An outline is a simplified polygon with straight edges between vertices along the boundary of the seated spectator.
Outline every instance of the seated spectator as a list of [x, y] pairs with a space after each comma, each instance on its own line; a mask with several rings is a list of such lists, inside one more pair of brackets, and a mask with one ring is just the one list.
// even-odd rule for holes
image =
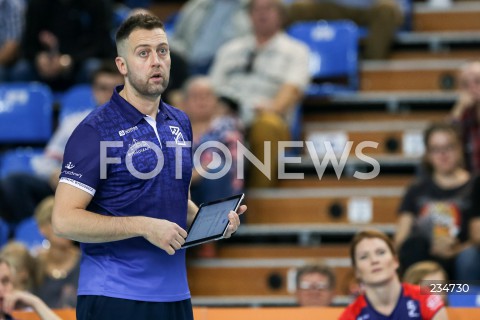
[[331, 306], [333, 302], [335, 291], [336, 278], [333, 270], [327, 266], [322, 264], [310, 264], [297, 269], [296, 278], [296, 298], [299, 306]]
[[[204, 149], [199, 155], [199, 163], [194, 162], [194, 168], [190, 188], [192, 200], [199, 204], [220, 199], [241, 193], [243, 189], [243, 181], [237, 177], [237, 142], [243, 143], [243, 136], [239, 120], [228, 108], [221, 104], [214, 91], [210, 81], [207, 77], [195, 77], [187, 81], [184, 92], [183, 108], [190, 118], [193, 132], [192, 150], [195, 155], [198, 149], [210, 143], [220, 144], [227, 148], [229, 154], [225, 154], [215, 146]], [[197, 254], [203, 257], [213, 257], [215, 253], [215, 243], [211, 242], [203, 245], [197, 250]], [[228, 164], [228, 157], [232, 160], [230, 167], [224, 175], [220, 171]], [[217, 162], [216, 157], [219, 157]]]
[[400, 261], [403, 268], [407, 268], [414, 263], [425, 260], [433, 260], [441, 264], [449, 274], [449, 278], [453, 278], [454, 272], [454, 260], [456, 256], [467, 244], [468, 238], [469, 214], [472, 203], [472, 192], [478, 178], [471, 175], [463, 166], [462, 151], [459, 138], [454, 126], [448, 124], [440, 123], [431, 125], [425, 132], [424, 142], [426, 147], [425, 164], [427, 174], [421, 178], [409, 187], [402, 201], [399, 211], [398, 227], [395, 236], [395, 242], [400, 251]]
[[[264, 173], [253, 165], [249, 171], [247, 183], [251, 187], [275, 187], [278, 182], [278, 141], [290, 141], [289, 127], [287, 117], [302, 98], [304, 90], [309, 82], [309, 73], [308, 69], [309, 53], [308, 49], [305, 45], [290, 37], [282, 30], [285, 8], [280, 0], [253, 0], [249, 6], [250, 17], [253, 25], [253, 34], [234, 40], [222, 46], [216, 57], [210, 73], [211, 78], [218, 95], [234, 98], [239, 101], [240, 109], [240, 114], [244, 123], [250, 127], [248, 131], [250, 151], [262, 162], [267, 161], [265, 157], [270, 156], [268, 172]], [[271, 148], [270, 153], [264, 146], [264, 141], [271, 142]]]
[[419, 286], [400, 282], [397, 272], [399, 262], [394, 245], [388, 236], [378, 230], [366, 230], [360, 232], [352, 239], [350, 250], [351, 262], [357, 276], [363, 285], [364, 293], [348, 306], [339, 319], [344, 320], [373, 319], [408, 319], [441, 320], [449, 319], [442, 300], [439, 296], [431, 295], [421, 292]]
[[474, 173], [480, 173], [480, 111], [480, 61], [475, 61], [464, 64], [460, 69], [458, 78], [459, 96], [454, 106], [451, 111], [450, 116], [452, 120], [461, 130], [461, 135], [465, 156], [466, 166], [468, 170]]
[[54, 202], [54, 196], [46, 197], [38, 206], [34, 216], [41, 233], [48, 241], [50, 246], [38, 254], [37, 261], [38, 284], [33, 292], [46, 303], [49, 307], [57, 309], [64, 308], [74, 308], [76, 307], [80, 260], [80, 249], [74, 242], [68, 239], [58, 237], [54, 234], [51, 222]]
[[245, 35], [250, 32], [250, 21], [246, 9], [247, 0], [189, 0], [184, 5], [178, 14], [179, 16], [174, 25], [174, 32], [170, 42], [172, 51], [181, 54], [187, 61], [190, 67], [190, 72], [192, 75], [201, 74], [206, 74], [218, 49], [225, 43], [237, 37]]
[[41, 320], [61, 320], [43, 301], [34, 295], [26, 291], [16, 289], [14, 286], [14, 278], [15, 270], [8, 261], [1, 257], [0, 258], [0, 320], [14, 320], [10, 315], [10, 313], [15, 310], [21, 310], [26, 308], [30, 308], [34, 310]]
[[[236, 158], [237, 154], [236, 150], [237, 146], [237, 142], [243, 143], [243, 137], [240, 124], [238, 119], [225, 113], [228, 112], [219, 103], [209, 79], [205, 77], [197, 77], [189, 80], [185, 86], [183, 107], [185, 112], [188, 114], [192, 124], [193, 136], [192, 148], [194, 153], [203, 144], [210, 142], [219, 142], [228, 148], [229, 154], [232, 158], [232, 164], [227, 173], [221, 177], [213, 179], [208, 178], [221, 169], [226, 160], [223, 153], [214, 147], [207, 149], [201, 153], [200, 163], [196, 164], [192, 179], [191, 192], [193, 201], [200, 204], [236, 194], [241, 193], [243, 189], [243, 180], [238, 179], [237, 175]], [[210, 168], [209, 164], [211, 163], [215, 155], [221, 156], [221, 162], [214, 168]]]
[[2, 0], [0, 3], [0, 83], [11, 80], [12, 66], [20, 55], [21, 39], [23, 32], [23, 27], [25, 19], [24, 13], [25, 9], [25, 5], [23, 1], [11, 0]]
[[365, 40], [363, 56], [366, 59], [384, 59], [388, 58], [396, 30], [403, 24], [403, 15], [399, 6], [395, 0], [322, 0], [310, 0], [306, 1], [295, 1], [288, 7], [289, 23], [310, 20], [333, 20], [346, 19], [351, 20], [360, 26], [368, 28], [368, 34]]
[[73, 0], [69, 1], [53, 0], [30, 0], [27, 7], [25, 33], [23, 44], [23, 50], [26, 59], [17, 65], [15, 71], [15, 81], [41, 81], [46, 83], [55, 91], [63, 91], [76, 83], [88, 83], [92, 73], [99, 66], [101, 59], [111, 58], [115, 56], [113, 41], [110, 36], [110, 29], [112, 18], [112, 7], [109, 0]]
[[[0, 216], [9, 223], [16, 223], [33, 215], [35, 208], [39, 202], [47, 196], [52, 195], [58, 183], [64, 149], [69, 137], [78, 124], [85, 118], [89, 111], [74, 113], [66, 117], [54, 133], [47, 145], [43, 155], [33, 158], [31, 164], [36, 174], [15, 173], [0, 180]], [[97, 105], [101, 105], [105, 103], [109, 100], [115, 86], [123, 83], [123, 76], [121, 75], [113, 62], [104, 62], [94, 73], [92, 80], [92, 85], [94, 97]]]
[[0, 257], [8, 261], [11, 266], [15, 269], [15, 273], [14, 284], [15, 288], [19, 290], [29, 291], [31, 292], [34, 288], [36, 284], [36, 262], [34, 258], [30, 253], [28, 249], [23, 243], [15, 241], [11, 241], [4, 245], [0, 251]]
[[[448, 279], [446, 272], [439, 264], [433, 261], [421, 261], [410, 266], [405, 272], [403, 278], [403, 282], [428, 287], [428, 283], [442, 284], [446, 284]], [[447, 295], [441, 295], [441, 296], [447, 306], [448, 299]]]

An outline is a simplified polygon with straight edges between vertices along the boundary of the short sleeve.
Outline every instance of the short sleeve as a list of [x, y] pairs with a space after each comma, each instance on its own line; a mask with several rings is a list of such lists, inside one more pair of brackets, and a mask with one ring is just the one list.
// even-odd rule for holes
[[98, 132], [92, 127], [87, 124], [82, 123], [75, 129], [67, 143], [64, 156], [60, 178], [60, 182], [69, 184], [86, 192], [93, 196], [100, 181], [100, 150], [101, 140]]
[[295, 53], [290, 57], [292, 61], [288, 64], [289, 68], [286, 70], [285, 79], [285, 84], [290, 84], [298, 87], [302, 91], [304, 91], [310, 82], [309, 63], [309, 51], [308, 47], [298, 41], [294, 41], [292, 47], [287, 49]]
[[444, 307], [444, 303], [440, 295], [420, 295], [421, 309], [422, 319], [429, 320], [433, 318], [439, 310], [443, 308]]
[[418, 188], [414, 185], [413, 185], [409, 187], [403, 197], [399, 207], [398, 212], [400, 214], [408, 212], [414, 214], [412, 215], [417, 215], [417, 209], [415, 204], [415, 200], [418, 193]]

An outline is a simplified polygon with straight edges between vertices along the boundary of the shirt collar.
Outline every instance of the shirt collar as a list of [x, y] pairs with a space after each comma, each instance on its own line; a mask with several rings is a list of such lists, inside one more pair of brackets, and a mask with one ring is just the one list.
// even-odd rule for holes
[[[142, 113], [122, 97], [120, 96], [119, 92], [123, 89], [124, 85], [120, 85], [115, 88], [111, 100], [117, 105], [120, 112], [125, 117], [127, 121], [133, 125], [137, 124], [146, 116]], [[159, 105], [158, 114], [156, 120], [159, 121], [171, 119], [172, 117], [169, 110], [167, 105], [161, 100]]]

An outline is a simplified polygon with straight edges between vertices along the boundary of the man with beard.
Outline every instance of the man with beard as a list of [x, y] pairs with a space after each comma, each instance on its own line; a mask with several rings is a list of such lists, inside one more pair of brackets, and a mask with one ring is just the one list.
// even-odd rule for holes
[[[192, 172], [192, 157], [191, 150], [192, 132], [189, 119], [183, 112], [163, 102], [160, 97], [168, 84], [171, 63], [168, 43], [163, 24], [156, 16], [137, 13], [123, 22], [116, 35], [117, 53], [116, 64], [125, 81], [125, 85], [116, 88], [109, 103], [93, 111], [76, 129], [67, 143], [60, 180], [56, 195], [52, 223], [57, 234], [81, 242], [82, 257], [78, 290], [77, 320], [140, 319], [153, 319], [192, 320], [193, 316], [186, 273], [185, 252], [181, 247], [187, 235], [186, 229], [193, 220], [198, 208], [189, 198], [189, 189]], [[229, 215], [228, 238], [240, 225], [238, 214], [232, 211]], [[239, 214], [247, 210], [244, 206], [239, 209]]]

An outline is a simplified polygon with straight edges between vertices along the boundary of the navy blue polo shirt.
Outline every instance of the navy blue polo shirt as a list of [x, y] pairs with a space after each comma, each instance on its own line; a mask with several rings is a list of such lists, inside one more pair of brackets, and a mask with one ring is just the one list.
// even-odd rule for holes
[[[185, 113], [161, 101], [156, 122], [141, 113], [119, 95], [122, 85], [116, 89], [108, 103], [96, 109], [84, 119], [74, 131], [66, 146], [60, 182], [72, 185], [94, 196], [86, 210], [109, 216], [146, 216], [173, 221], [186, 230], [187, 224], [187, 202], [192, 169], [192, 156], [190, 144], [192, 137], [191, 123]], [[135, 300], [161, 302], [178, 301], [191, 298], [187, 282], [185, 259], [185, 250], [179, 250], [172, 257], [140, 236], [119, 241], [100, 243], [81, 243], [82, 254], [81, 267], [78, 291], [78, 295], [98, 295]]]

